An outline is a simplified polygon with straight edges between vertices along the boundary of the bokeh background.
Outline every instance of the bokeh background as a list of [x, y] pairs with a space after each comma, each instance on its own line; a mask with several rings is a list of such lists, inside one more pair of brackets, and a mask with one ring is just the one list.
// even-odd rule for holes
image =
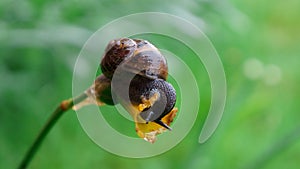
[[[49, 134], [28, 168], [102, 168], [109, 169], [116, 168], [129, 169], [136, 168], [145, 169], [156, 168], [160, 169], [203, 168], [215, 169], [222, 168], [262, 168], [266, 169], [283, 168], [298, 168], [300, 152], [299, 97], [300, 91], [299, 46], [300, 32], [299, 11], [300, 1], [296, 0], [279, 1], [227, 0], [172, 1], [168, 2], [155, 0], [147, 1], [120, 0], [112, 1], [105, 0], [101, 1], [90, 0], [84, 1], [74, 0], [52, 1], [1, 0], [0, 5], [0, 164], [0, 169], [16, 168], [40, 129], [60, 101], [72, 96], [72, 73], [76, 59], [84, 43], [97, 29], [116, 18], [133, 13], [151, 11], [170, 13], [185, 18], [202, 29], [214, 45], [224, 65], [228, 88], [227, 102], [222, 121], [213, 136], [204, 144], [198, 144], [198, 136], [210, 106], [210, 84], [205, 73], [199, 75], [201, 102], [198, 119], [191, 131], [183, 141], [170, 151], [155, 157], [143, 159], [133, 159], [120, 157], [109, 153], [95, 145], [83, 131], [74, 112], [70, 111], [63, 116]], [[106, 118], [111, 120], [113, 124], [124, 126], [122, 119], [115, 118], [113, 113], [107, 113]], [[129, 135], [135, 132], [128, 129]], [[159, 42], [159, 37], [152, 38]]]

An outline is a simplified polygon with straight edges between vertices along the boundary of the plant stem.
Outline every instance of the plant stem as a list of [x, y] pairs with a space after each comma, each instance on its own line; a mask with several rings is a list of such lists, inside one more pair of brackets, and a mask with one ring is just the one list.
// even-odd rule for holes
[[73, 106], [74, 105], [84, 100], [88, 97], [85, 93], [83, 93], [75, 98], [71, 98], [67, 100], [62, 101], [60, 105], [55, 109], [50, 117], [40, 132], [28, 151], [27, 152], [19, 166], [18, 169], [25, 169], [28, 165], [39, 148], [39, 147], [46, 136], [57, 121], [62, 115], [65, 112], [72, 108]]

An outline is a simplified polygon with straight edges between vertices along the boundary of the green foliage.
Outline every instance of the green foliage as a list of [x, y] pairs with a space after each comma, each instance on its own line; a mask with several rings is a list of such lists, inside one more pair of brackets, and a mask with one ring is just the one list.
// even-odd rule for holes
[[[56, 105], [62, 100], [72, 96], [72, 73], [76, 58], [85, 42], [97, 29], [116, 18], [132, 13], [150, 11], [166, 12], [183, 17], [199, 26], [209, 37], [219, 53], [225, 68], [228, 86], [227, 103], [223, 118], [216, 132], [210, 140], [204, 144], [198, 144], [198, 136], [210, 105], [210, 83], [204, 67], [199, 67], [200, 73], [199, 78], [201, 98], [200, 113], [193, 129], [181, 143], [173, 149], [156, 157], [144, 159], [129, 159], [116, 156], [97, 147], [83, 131], [74, 112], [67, 112], [49, 134], [31, 164], [29, 168], [121, 168], [125, 169], [138, 168], [144, 169], [151, 168], [262, 168], [297, 168], [300, 151], [298, 99], [300, 91], [299, 86], [299, 40], [300, 32], [299, 11], [300, 1], [295, 0], [281, 1], [236, 1], [174, 1], [170, 2], [122, 0], [114, 1], [77, 1], [73, 0], [55, 1], [9, 1], [5, 0], [0, 2], [0, 104], [0, 168], [15, 168]], [[124, 132], [131, 136], [135, 135], [133, 125], [129, 122], [122, 122], [122, 117], [112, 115], [114, 107], [103, 107], [103, 111], [108, 112], [105, 116], [115, 128], [126, 128]], [[162, 46], [179, 49], [186, 55], [194, 55], [178, 44], [169, 44], [159, 37], [150, 36]], [[257, 74], [247, 74], [246, 65], [249, 64]], [[262, 65], [262, 72], [259, 71]]]

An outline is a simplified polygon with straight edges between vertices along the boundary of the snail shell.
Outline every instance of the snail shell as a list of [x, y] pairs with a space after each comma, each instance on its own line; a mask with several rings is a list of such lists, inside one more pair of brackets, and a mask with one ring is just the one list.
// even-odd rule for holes
[[120, 38], [122, 39], [117, 39], [110, 42], [106, 48], [104, 57], [101, 62], [101, 70], [105, 76], [111, 79], [117, 67], [122, 66], [122, 70], [133, 73], [134, 74], [138, 74], [142, 76], [150, 79], [154, 79], [158, 78], [166, 80], [168, 73], [168, 69], [166, 60], [156, 47], [147, 41], [138, 39]]

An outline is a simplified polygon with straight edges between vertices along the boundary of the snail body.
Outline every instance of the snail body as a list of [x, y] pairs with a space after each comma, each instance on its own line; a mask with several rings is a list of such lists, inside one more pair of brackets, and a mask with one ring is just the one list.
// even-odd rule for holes
[[160, 120], [169, 113], [173, 109], [176, 102], [176, 92], [172, 85], [162, 79], [155, 79], [153, 80], [145, 78], [141, 76], [137, 75], [132, 80], [129, 87], [129, 94], [130, 100], [133, 105], [140, 105], [145, 103], [145, 100], [149, 100], [154, 99], [153, 103], [149, 104], [152, 106], [148, 107], [146, 106], [141, 109], [140, 115], [147, 123], [151, 121], [158, 123], [164, 127], [170, 129], [169, 127], [161, 123]]
[[[137, 108], [139, 112], [139, 115], [145, 123], [154, 122], [168, 129], [171, 128], [160, 120], [169, 113], [173, 109], [176, 102], [176, 92], [172, 85], [166, 81], [168, 74], [168, 66], [165, 58], [154, 45], [145, 40], [137, 39], [122, 38], [120, 39], [112, 40], [105, 49], [105, 53], [100, 65], [102, 72], [107, 79], [112, 80], [114, 78], [118, 79], [115, 84], [111, 84], [112, 88], [112, 92], [118, 96], [123, 100], [129, 100], [130, 104]], [[126, 86], [126, 81], [129, 81], [127, 89]], [[109, 99], [107, 102], [112, 103]]]

